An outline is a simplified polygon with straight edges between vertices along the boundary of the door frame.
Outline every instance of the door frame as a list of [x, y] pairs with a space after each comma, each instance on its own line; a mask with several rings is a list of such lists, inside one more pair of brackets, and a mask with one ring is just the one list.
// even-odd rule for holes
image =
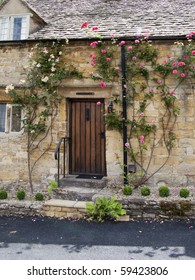
[[[69, 143], [69, 174], [72, 175], [77, 175], [72, 173], [72, 138], [71, 140], [72, 135], [71, 130], [72, 126], [71, 107], [71, 103], [74, 102], [92, 102], [96, 103], [100, 101], [102, 103], [102, 107], [104, 111], [105, 98], [68, 98], [68, 130], [70, 142]], [[103, 149], [104, 159], [103, 166], [104, 164], [104, 172], [100, 175], [107, 176], [106, 155], [106, 132], [104, 118], [104, 114], [103, 112], [103, 116], [104, 138], [104, 145]], [[85, 173], [79, 173], [78, 175], [80, 174], [84, 174], [89, 175], [91, 174]], [[98, 175], [97, 173], [96, 175]]]

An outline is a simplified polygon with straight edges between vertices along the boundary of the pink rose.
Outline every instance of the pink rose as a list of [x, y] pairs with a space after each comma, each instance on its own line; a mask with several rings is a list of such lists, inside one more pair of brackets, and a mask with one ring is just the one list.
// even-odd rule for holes
[[140, 142], [142, 145], [143, 145], [145, 141], [145, 137], [146, 136], [143, 135], [139, 136]]
[[172, 72], [175, 76], [178, 72], [175, 68]]
[[179, 63], [178, 61], [178, 66], [180, 67], [185, 66], [185, 62], [180, 61]]
[[96, 47], [98, 43], [99, 42], [95, 41], [91, 43], [90, 46], [92, 47]]
[[129, 51], [132, 50], [133, 47], [132, 46], [128, 46], [128, 49]]
[[128, 148], [130, 147], [129, 143], [125, 143], [125, 147]]
[[112, 59], [108, 57], [106, 59], [108, 62]]
[[99, 100], [96, 104], [97, 106], [101, 106], [101, 102]]
[[95, 31], [99, 29], [99, 27], [98, 26], [94, 26], [93, 28], [92, 26], [92, 31]]
[[162, 82], [162, 80], [158, 79], [157, 82], [159, 84], [163, 83]]
[[192, 50], [192, 55], [195, 55], [195, 50]]
[[104, 54], [106, 53], [106, 50], [104, 49], [100, 51]]
[[181, 73], [180, 76], [183, 78], [186, 76], [185, 73]]
[[140, 115], [140, 117], [144, 117], [145, 116], [144, 112], [141, 112]]
[[171, 93], [171, 95], [175, 95], [175, 91], [171, 91], [170, 95]]
[[91, 64], [91, 66], [95, 66], [96, 65], [96, 61], [92, 61]]
[[102, 81], [101, 80], [100, 85], [103, 89], [104, 88], [106, 87], [106, 83]]
[[87, 28], [88, 26], [88, 22], [83, 22], [81, 26], [81, 28]]
[[132, 59], [133, 60], [135, 61], [137, 58], [136, 56], [133, 56]]
[[123, 41], [122, 41], [118, 44], [121, 46], [125, 44], [127, 42]]
[[140, 42], [140, 40], [136, 39], [135, 42], [135, 44], [139, 44]]

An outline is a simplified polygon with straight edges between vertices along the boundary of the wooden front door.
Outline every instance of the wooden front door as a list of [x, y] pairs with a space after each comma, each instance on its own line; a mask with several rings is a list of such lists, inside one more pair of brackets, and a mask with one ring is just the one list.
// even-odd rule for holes
[[71, 100], [70, 103], [70, 164], [69, 162], [70, 170], [70, 174], [87, 175], [105, 175], [106, 172], [105, 167], [105, 131], [103, 111], [103, 101], [101, 100], [102, 104], [100, 106], [96, 104], [98, 100]]

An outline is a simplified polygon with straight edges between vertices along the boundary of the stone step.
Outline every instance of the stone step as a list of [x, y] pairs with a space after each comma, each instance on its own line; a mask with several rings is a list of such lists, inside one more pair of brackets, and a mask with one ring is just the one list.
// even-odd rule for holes
[[81, 187], [69, 186], [67, 187], [60, 187], [54, 190], [52, 196], [53, 198], [58, 199], [71, 200], [78, 201], [76, 200], [83, 201], [92, 201], [94, 196], [97, 196], [102, 190], [102, 188], [97, 188]]
[[74, 186], [75, 187], [92, 188], [102, 188], [106, 186], [107, 180], [104, 176], [102, 179], [86, 179], [78, 178], [78, 176], [74, 175], [68, 175], [64, 178], [60, 179], [60, 187], [70, 187]]

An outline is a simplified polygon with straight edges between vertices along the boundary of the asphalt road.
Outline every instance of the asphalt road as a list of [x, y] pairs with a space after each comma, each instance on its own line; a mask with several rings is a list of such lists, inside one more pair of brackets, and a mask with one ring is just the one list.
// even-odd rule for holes
[[151, 220], [145, 221], [115, 222], [98, 223], [81, 220], [77, 221], [69, 220], [65, 219], [61, 220], [53, 218], [33, 217], [0, 217], [0, 259], [3, 260], [94, 260], [128, 260], [132, 259], [139, 260], [195, 260], [195, 220], [167, 221], [157, 221]]

